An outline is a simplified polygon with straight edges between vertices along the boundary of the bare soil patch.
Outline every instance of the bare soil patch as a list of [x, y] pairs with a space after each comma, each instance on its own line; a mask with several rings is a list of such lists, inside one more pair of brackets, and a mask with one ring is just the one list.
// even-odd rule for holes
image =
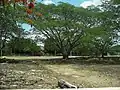
[[29, 60], [25, 59], [27, 60], [20, 60], [14, 61], [16, 60], [1, 62], [0, 65], [0, 88], [3, 89], [19, 89], [32, 89], [51, 88], [58, 88], [57, 85], [59, 80], [62, 79], [63, 79], [73, 84], [83, 88], [98, 87], [120, 87], [120, 65], [112, 65], [94, 64], [80, 64], [81, 62], [78, 63], [78, 61], [72, 60], [65, 61], [59, 60]]

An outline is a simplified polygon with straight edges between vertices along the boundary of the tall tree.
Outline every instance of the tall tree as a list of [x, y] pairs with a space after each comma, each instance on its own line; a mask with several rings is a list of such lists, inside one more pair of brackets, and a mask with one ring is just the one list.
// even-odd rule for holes
[[13, 8], [9, 7], [5, 7], [7, 8], [0, 8], [1, 13], [0, 14], [0, 56], [2, 56], [2, 53], [4, 48], [7, 41], [8, 40], [13, 37], [18, 33], [18, 29], [16, 21], [15, 22], [14, 12]]
[[[80, 44], [80, 39], [84, 34], [84, 27], [85, 27], [82, 22], [83, 18], [85, 18], [85, 13], [88, 13], [82, 9], [84, 8], [78, 8], [68, 4], [64, 3], [61, 3], [57, 6], [53, 5], [49, 5], [45, 7], [49, 7], [49, 11], [48, 16], [44, 17], [45, 18], [41, 20], [39, 19], [36, 20], [36, 24], [33, 25], [39, 30], [39, 31], [43, 33], [46, 38], [51, 39], [52, 39], [52, 42], [50, 43], [53, 43], [60, 49], [63, 56], [63, 58], [67, 59], [69, 54], [70, 54], [71, 49], [72, 50]], [[80, 13], [79, 11], [81, 11], [81, 15]], [[83, 11], [84, 13], [84, 14], [82, 13]], [[42, 21], [43, 20], [45, 21]], [[82, 21], [79, 21], [80, 20]]]

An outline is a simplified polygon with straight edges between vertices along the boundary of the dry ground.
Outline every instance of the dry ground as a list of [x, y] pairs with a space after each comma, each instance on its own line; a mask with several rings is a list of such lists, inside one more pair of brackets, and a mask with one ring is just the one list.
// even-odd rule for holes
[[29, 62], [25, 60], [24, 61], [17, 63], [0, 63], [0, 88], [3, 89], [8, 88], [6, 89], [13, 88], [11, 89], [16, 88], [37, 88], [35, 89], [44, 88], [58, 88], [57, 85], [58, 80], [63, 79], [67, 81], [80, 87], [90, 88], [91, 87], [120, 87], [120, 65], [112, 65], [92, 64], [90, 65], [86, 64], [75, 63], [70, 63], [71, 60], [68, 60], [70, 61], [66, 63], [62, 63], [65, 61], [55, 60], [30, 60], [30, 62]]

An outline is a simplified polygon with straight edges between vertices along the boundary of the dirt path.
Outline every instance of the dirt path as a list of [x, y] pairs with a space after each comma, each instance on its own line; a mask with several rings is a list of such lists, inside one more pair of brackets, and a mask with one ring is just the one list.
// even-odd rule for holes
[[[62, 78], [72, 83], [76, 83], [75, 84], [80, 86], [83, 87], [87, 87], [85, 86], [90, 87], [115, 87], [120, 86], [120, 75], [119, 77], [120, 70], [117, 69], [119, 67], [120, 68], [119, 64], [117, 67], [116, 65], [114, 66], [115, 65], [109, 66], [110, 65], [105, 66], [99, 65], [94, 65], [86, 66], [84, 65], [76, 66], [73, 64], [69, 64], [71, 65], [48, 65], [44, 66], [46, 67], [57, 73], [61, 75], [60, 79], [61, 78]], [[116, 69], [118, 70], [116, 72], [115, 69]], [[62, 77], [63, 76], [65, 77]], [[65, 78], [66, 77], [68, 78]]]

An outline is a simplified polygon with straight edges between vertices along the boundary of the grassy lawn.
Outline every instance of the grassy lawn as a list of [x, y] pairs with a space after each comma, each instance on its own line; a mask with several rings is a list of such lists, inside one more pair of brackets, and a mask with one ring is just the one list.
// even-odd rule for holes
[[[90, 88], [91, 87], [120, 87], [120, 65], [112, 65], [94, 64], [87, 64], [79, 63], [74, 60], [71, 59], [67, 61], [59, 60], [60, 59], [54, 60], [50, 59], [52, 60], [42, 59], [40, 60], [33, 57], [34, 58], [30, 59], [31, 57], [21, 57], [22, 62], [16, 63], [0, 63], [0, 88], [22, 88], [34, 88], [38, 89], [43, 88], [58, 88], [57, 85], [58, 80], [63, 79], [67, 81], [80, 87]], [[29, 58], [29, 62], [26, 60]]]

